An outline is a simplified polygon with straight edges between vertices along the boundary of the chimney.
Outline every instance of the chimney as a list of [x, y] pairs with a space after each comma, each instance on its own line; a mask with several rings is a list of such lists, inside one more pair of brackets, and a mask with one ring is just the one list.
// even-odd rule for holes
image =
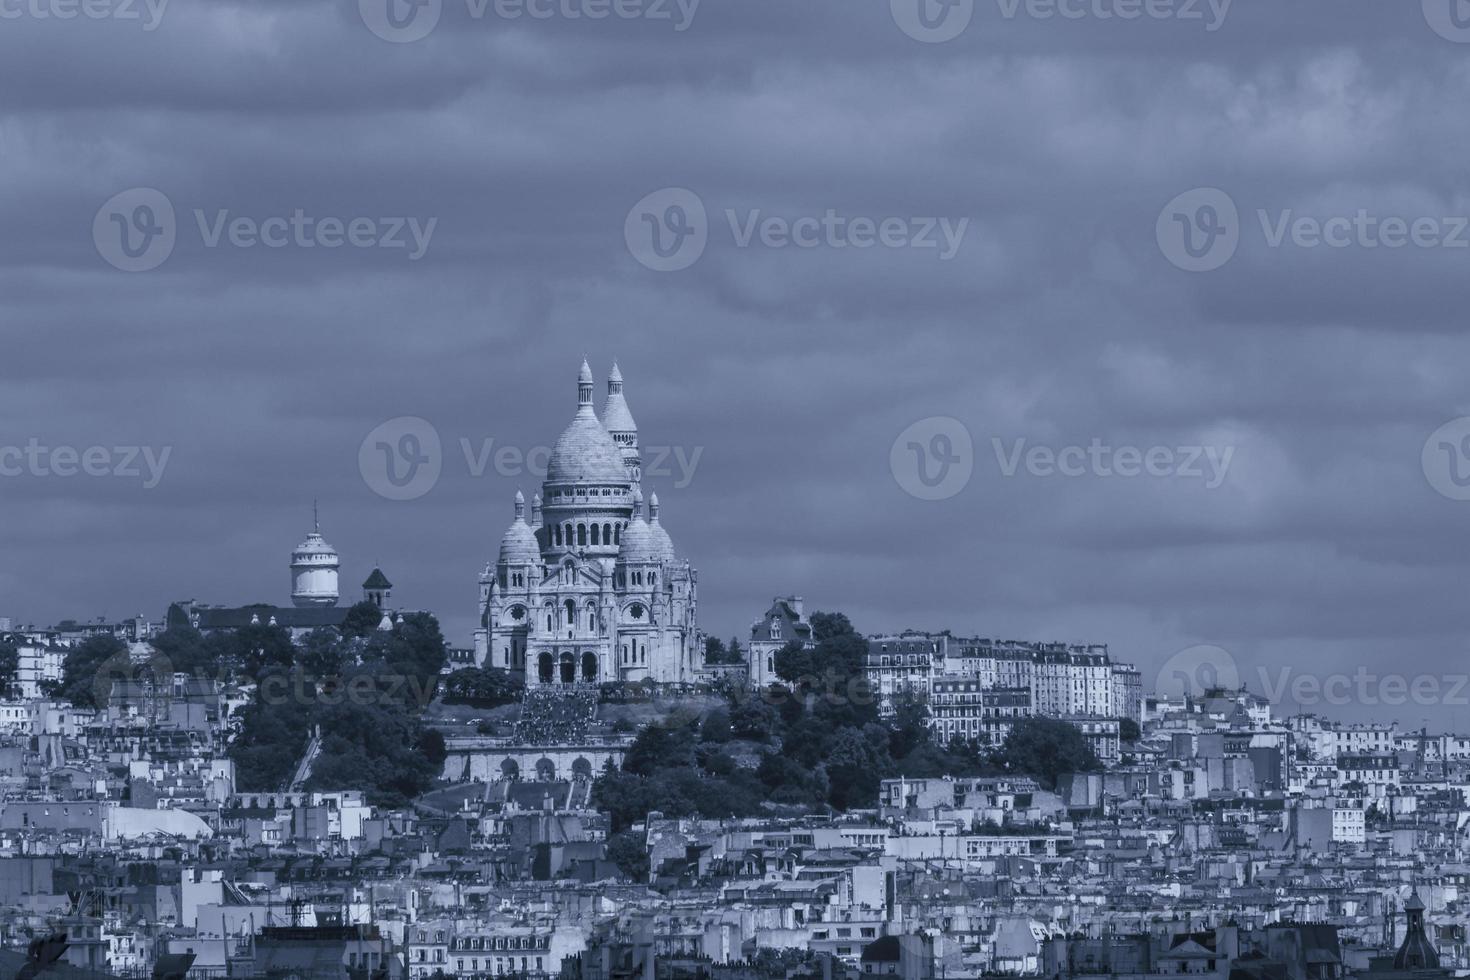
[[799, 620], [804, 618], [804, 598], [800, 596], [792, 596], [787, 599], [787, 603]]

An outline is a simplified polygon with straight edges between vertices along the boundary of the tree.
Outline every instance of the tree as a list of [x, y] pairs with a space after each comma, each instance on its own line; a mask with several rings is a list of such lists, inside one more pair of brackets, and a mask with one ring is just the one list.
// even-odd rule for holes
[[662, 725], [651, 725], [641, 732], [626, 752], [622, 767], [624, 772], [649, 776], [670, 768], [691, 768], [695, 766], [694, 741], [688, 731], [671, 729]]
[[713, 636], [707, 636], [705, 640], [705, 663], [710, 664], [744, 664], [744, 652], [737, 638], [732, 637], [728, 645], [723, 642], [718, 638]]
[[634, 882], [640, 883], [648, 880], [649, 868], [649, 856], [644, 835], [630, 830], [625, 830], [608, 837], [606, 844], [607, 858], [618, 867], [621, 872]]
[[128, 647], [111, 633], [90, 637], [68, 651], [63, 661], [62, 678], [57, 691], [57, 696], [80, 708], [101, 708], [106, 706], [98, 703], [97, 692], [99, 685], [106, 687], [109, 680], [131, 679], [131, 671], [128, 664]]
[[176, 672], [186, 673], [196, 677], [215, 677], [220, 670], [219, 657], [220, 645], [210, 643], [200, 632], [186, 622], [181, 625], [171, 626], [148, 641], [154, 651], [166, 659]]
[[808, 650], [799, 640], [791, 640], [774, 654], [775, 673], [781, 679], [793, 683], [802, 678], [813, 677], [818, 673], [812, 650]]
[[307, 634], [301, 645], [300, 660], [303, 667], [313, 678], [330, 678], [340, 674], [347, 659], [347, 645], [338, 629], [330, 627], [320, 627]]
[[1072, 724], [1055, 719], [1036, 717], [1022, 720], [1013, 727], [999, 754], [1001, 762], [1009, 771], [1026, 773], [1036, 778], [1045, 787], [1054, 789], [1060, 774], [1099, 770], [1103, 767], [1079, 729]]
[[717, 663], [724, 662], [725, 650], [725, 645], [718, 637], [711, 635], [705, 636], [705, 659], [707, 663]]
[[700, 733], [700, 741], [708, 743], [719, 743], [728, 742], [732, 736], [731, 714], [724, 708], [716, 708], [708, 713], [701, 724]]
[[365, 600], [357, 603], [350, 608], [343, 620], [341, 629], [343, 637], [368, 637], [375, 632], [383, 619], [384, 613], [375, 603]]
[[501, 668], [479, 668], [471, 667], [458, 670], [448, 675], [443, 684], [443, 701], [447, 704], [463, 704], [480, 708], [492, 708], [519, 701], [524, 693], [525, 683]]
[[889, 774], [894, 765], [888, 749], [889, 733], [882, 725], [870, 724], [861, 729], [849, 727], [841, 729], [834, 738], [825, 763], [830, 784], [829, 800], [835, 808], [871, 807], [877, 804], [881, 780]]
[[894, 714], [891, 724], [890, 750], [895, 759], [902, 759], [908, 756], [916, 749], [930, 742], [929, 712], [927, 700], [919, 694], [905, 690], [894, 698]]
[[19, 648], [13, 640], [7, 638], [0, 642], [0, 696], [8, 696], [11, 690], [17, 684], [19, 673]]
[[1127, 743], [1137, 742], [1141, 737], [1141, 731], [1139, 725], [1132, 718], [1122, 718], [1119, 723], [1119, 733], [1120, 741]]
[[819, 644], [828, 639], [844, 635], [856, 635], [856, 631], [847, 617], [841, 613], [819, 612], [813, 613], [810, 619], [813, 641]]

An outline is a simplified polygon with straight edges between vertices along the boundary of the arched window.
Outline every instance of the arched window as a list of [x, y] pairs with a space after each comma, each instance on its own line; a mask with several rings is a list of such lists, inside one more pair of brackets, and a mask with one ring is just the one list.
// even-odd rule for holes
[[566, 616], [566, 625], [570, 627], [575, 627], [577, 619], [575, 601], [571, 599], [567, 599], [564, 604]]
[[622, 526], [621, 524], [617, 524], [614, 529], [614, 544], [620, 544], [620, 534]]
[[571, 547], [574, 541], [573, 528], [572, 524], [569, 522], [564, 525], [565, 546]]
[[613, 543], [613, 534], [611, 524], [603, 524], [603, 540], [605, 544], [609, 544]]
[[555, 546], [562, 546], [562, 535], [561, 526], [558, 525], [553, 528], [553, 540]]
[[593, 524], [591, 527], [591, 544], [595, 546], [600, 545], [600, 530], [598, 524]]
[[586, 524], [577, 524], [577, 544], [584, 547], [587, 543]]

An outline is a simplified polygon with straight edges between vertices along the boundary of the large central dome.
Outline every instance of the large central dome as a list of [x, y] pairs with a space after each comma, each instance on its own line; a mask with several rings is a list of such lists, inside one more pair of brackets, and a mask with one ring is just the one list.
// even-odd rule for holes
[[597, 418], [592, 406], [592, 374], [589, 366], [584, 360], [579, 376], [579, 405], [574, 419], [558, 439], [548, 462], [546, 483], [629, 483], [628, 471], [620, 448]]

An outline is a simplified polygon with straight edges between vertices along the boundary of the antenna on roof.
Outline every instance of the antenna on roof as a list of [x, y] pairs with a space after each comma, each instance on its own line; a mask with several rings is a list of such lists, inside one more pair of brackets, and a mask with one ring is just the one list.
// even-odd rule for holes
[[313, 504], [314, 528], [319, 534], [320, 526], [319, 522], [318, 501], [314, 497]]

